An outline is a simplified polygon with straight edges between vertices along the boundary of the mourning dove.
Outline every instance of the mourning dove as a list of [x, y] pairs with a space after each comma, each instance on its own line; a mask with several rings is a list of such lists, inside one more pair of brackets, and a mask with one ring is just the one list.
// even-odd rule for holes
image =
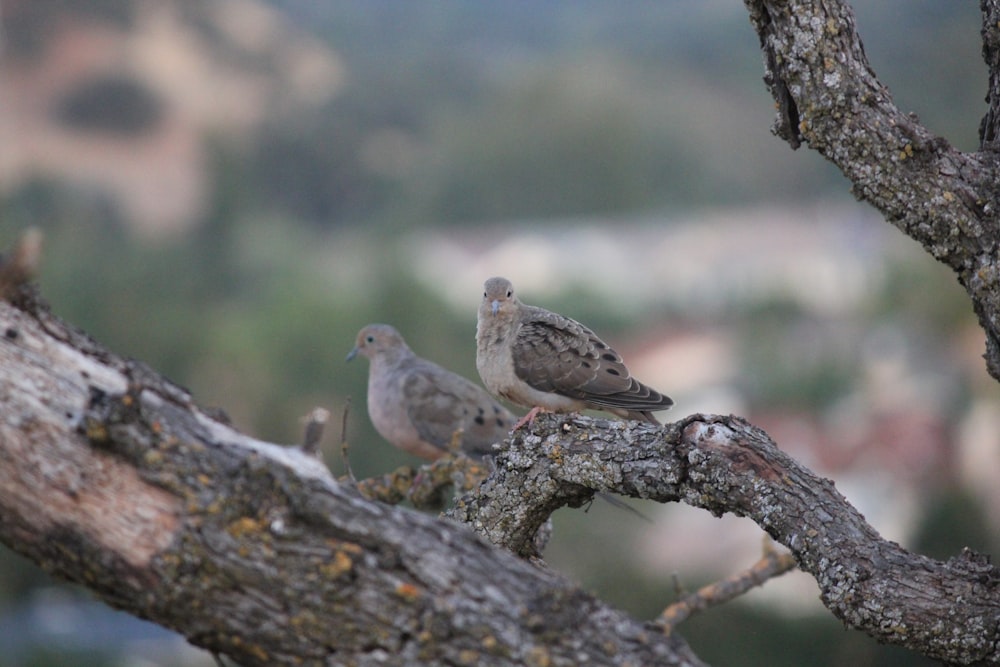
[[478, 457], [491, 452], [491, 446], [507, 437], [517, 417], [496, 401], [482, 388], [465, 378], [414, 354], [396, 329], [386, 324], [370, 324], [361, 329], [357, 336], [356, 345], [347, 357], [348, 362], [360, 353], [370, 361], [367, 397], [369, 417], [379, 434], [396, 447], [427, 460], [434, 460], [447, 453], [452, 442], [459, 437], [461, 450], [468, 455]]
[[515, 296], [511, 282], [501, 276], [486, 280], [483, 298], [478, 314], [477, 335], [477, 368], [486, 387], [495, 395], [532, 410], [520, 423], [533, 418], [539, 409], [560, 412], [578, 411], [587, 408], [607, 411], [619, 416], [659, 424], [651, 412], [666, 409], [673, 405], [673, 400], [632, 378], [620, 355], [588, 328], [574, 320], [538, 307], [524, 304]]

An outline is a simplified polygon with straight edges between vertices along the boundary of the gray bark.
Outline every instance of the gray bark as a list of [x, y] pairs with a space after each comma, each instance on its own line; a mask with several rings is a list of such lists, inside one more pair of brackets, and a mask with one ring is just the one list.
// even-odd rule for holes
[[897, 109], [887, 88], [877, 78], [866, 58], [850, 4], [837, 0], [745, 0], [764, 55], [765, 80], [779, 108], [773, 131], [796, 149], [804, 143], [834, 163], [852, 183], [853, 194], [877, 208], [889, 222], [918, 242], [937, 260], [953, 269], [970, 296], [987, 338], [986, 361], [990, 375], [1000, 380], [1000, 288], [998, 198], [1000, 191], [1000, 156], [997, 152], [1000, 94], [998, 1], [982, 0], [984, 15], [984, 56], [990, 69], [988, 111], [980, 127], [981, 151], [960, 152], [921, 125], [916, 117]]
[[109, 604], [178, 631], [196, 645], [227, 654], [243, 665], [396, 665], [419, 664], [486, 665], [701, 665], [679, 635], [667, 636], [606, 605], [542, 564], [525, 561], [477, 536], [468, 526], [366, 499], [349, 483], [334, 480], [322, 461], [300, 450], [250, 439], [195, 406], [186, 392], [136, 362], [122, 359], [65, 325], [29, 298], [0, 303], [0, 540], [55, 575], [84, 585]]
[[735, 417], [692, 416], [664, 427], [621, 421], [541, 415], [530, 431], [517, 431], [496, 458], [496, 470], [480, 488], [460, 500], [448, 521], [364, 499], [350, 484], [334, 481], [321, 461], [302, 451], [250, 439], [198, 408], [186, 393], [137, 362], [124, 360], [65, 325], [36, 303], [0, 303], [0, 540], [61, 577], [84, 584], [108, 603], [181, 632], [194, 644], [231, 655], [242, 664], [533, 664], [668, 665], [700, 664], [678, 635], [667, 636], [601, 603], [537, 561], [532, 538], [554, 509], [587, 501], [596, 490], [747, 515], [794, 553], [801, 567], [818, 579], [824, 603], [843, 621], [876, 637], [952, 662], [1000, 662], [996, 646], [1000, 606], [999, 573], [981, 557], [966, 552], [946, 563], [915, 555], [880, 537], [832, 486], [783, 454], [763, 432]]
[[910, 552], [880, 536], [835, 488], [831, 480], [820, 478], [783, 453], [762, 430], [736, 417], [694, 415], [660, 428], [641, 423], [540, 415], [530, 433], [516, 431], [494, 474], [458, 504], [452, 515], [473, 525], [489, 539], [525, 555], [532, 554], [531, 536], [551, 508], [573, 503], [594, 489], [665, 502], [683, 502], [719, 515], [729, 512], [748, 517], [793, 552], [801, 569], [816, 577], [824, 604], [842, 621], [884, 642], [903, 645], [931, 657], [958, 663], [1000, 663], [997, 642], [1000, 637], [1000, 571], [985, 557], [966, 550], [945, 563]]

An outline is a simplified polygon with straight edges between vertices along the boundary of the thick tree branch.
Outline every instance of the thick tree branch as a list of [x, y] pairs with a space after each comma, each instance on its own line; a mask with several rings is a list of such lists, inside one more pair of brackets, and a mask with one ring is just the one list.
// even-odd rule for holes
[[[1000, 380], [1000, 270], [995, 263], [1000, 240], [997, 205], [1000, 188], [1000, 155], [993, 149], [963, 154], [922, 126], [913, 115], [901, 112], [868, 64], [850, 5], [840, 0], [745, 0], [765, 57], [765, 79], [777, 103], [779, 112], [774, 131], [796, 148], [802, 140], [839, 167], [852, 183], [854, 195], [878, 208], [889, 222], [923, 245], [932, 256], [953, 269], [968, 292], [987, 336], [987, 365], [991, 375]], [[991, 106], [997, 102], [996, 5], [992, 0], [984, 0], [984, 53], [991, 68]], [[983, 147], [993, 146], [997, 116], [993, 105], [982, 126]]]
[[[0, 540], [59, 575], [86, 585], [111, 604], [180, 631], [195, 644], [229, 654], [245, 665], [356, 662], [392, 655], [401, 664], [577, 664], [585, 654], [592, 664], [699, 664], [676, 634], [666, 637], [608, 607], [558, 576], [483, 542], [460, 525], [367, 500], [350, 484], [336, 483], [315, 456], [247, 438], [197, 408], [186, 393], [135, 362], [124, 361], [58, 321], [29, 297], [25, 310], [0, 301]], [[496, 468], [483, 485], [461, 499], [452, 514], [495, 543], [523, 555], [537, 554], [532, 538], [555, 508], [584, 503], [598, 490], [748, 516], [793, 553], [801, 568], [818, 579], [824, 603], [847, 623], [881, 639], [954, 663], [999, 662], [1000, 572], [971, 552], [943, 562], [912, 554], [880, 537], [832, 486], [785, 456], [763, 432], [737, 418], [696, 416], [662, 427], [631, 422], [541, 415], [530, 432], [518, 431], [495, 457]]]
[[365, 499], [351, 484], [337, 483], [318, 459], [295, 448], [285, 448], [248, 438], [196, 407], [185, 392], [136, 363], [122, 360], [57, 320], [28, 295], [20, 298], [25, 310], [0, 300], [0, 540], [60, 577], [83, 584], [112, 605], [179, 631], [195, 644], [230, 656], [243, 665], [357, 664], [552, 665], [700, 665], [679, 636], [665, 637], [597, 600], [557, 574], [490, 545], [460, 524]]
[[977, 662], [1000, 663], [1000, 572], [984, 558], [967, 551], [944, 563], [906, 551], [897, 544], [884, 540], [826, 479], [819, 478], [783, 453], [761, 430], [736, 417], [695, 415], [661, 428], [634, 422], [540, 415], [530, 432], [516, 431], [508, 449], [497, 457], [497, 470], [482, 486], [459, 502], [452, 515], [471, 524], [493, 542], [506, 545], [524, 555], [532, 554], [531, 534], [554, 507], [583, 502], [594, 489], [665, 502], [681, 501], [719, 515], [729, 512], [750, 518], [794, 554], [800, 568], [817, 578], [825, 606], [846, 623], [888, 643], [899, 644], [941, 660], [965, 663]]

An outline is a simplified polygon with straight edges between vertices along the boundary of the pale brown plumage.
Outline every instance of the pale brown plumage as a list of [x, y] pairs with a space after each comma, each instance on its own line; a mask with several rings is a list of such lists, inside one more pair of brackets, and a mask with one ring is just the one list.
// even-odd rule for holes
[[574, 320], [538, 307], [524, 304], [514, 295], [512, 283], [504, 278], [494, 277], [485, 282], [483, 300], [479, 308], [477, 330], [477, 368], [486, 387], [495, 395], [522, 406], [560, 412], [578, 411], [587, 408], [607, 411], [622, 417], [659, 424], [651, 412], [668, 409], [673, 403], [672, 399], [632, 378], [620, 355], [588, 328]]
[[371, 324], [359, 330], [356, 345], [348, 355], [348, 361], [360, 354], [370, 361], [367, 398], [369, 416], [378, 433], [396, 447], [425, 459], [432, 460], [444, 455], [455, 438], [460, 438], [460, 449], [470, 456], [480, 457], [491, 452], [493, 444], [506, 438], [517, 418], [481, 388], [465, 378], [414, 354], [396, 329], [386, 324]]

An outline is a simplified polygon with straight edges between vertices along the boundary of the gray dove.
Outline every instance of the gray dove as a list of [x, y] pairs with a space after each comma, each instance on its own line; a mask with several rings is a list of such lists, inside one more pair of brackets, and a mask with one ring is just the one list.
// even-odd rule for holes
[[427, 460], [434, 460], [447, 453], [454, 439], [459, 438], [461, 450], [469, 456], [478, 457], [491, 453], [493, 444], [507, 437], [517, 417], [496, 401], [483, 389], [465, 378], [415, 354], [394, 327], [384, 324], [369, 324], [358, 332], [355, 346], [347, 356], [348, 361], [360, 354], [370, 361], [367, 395], [368, 414], [375, 428], [381, 436], [398, 448]]
[[515, 295], [511, 281], [501, 277], [493, 277], [485, 282], [483, 299], [478, 312], [477, 338], [477, 369], [486, 387], [495, 395], [532, 410], [517, 425], [531, 420], [540, 409], [558, 412], [579, 411], [585, 409], [605, 410], [621, 417], [659, 424], [651, 412], [668, 409], [673, 403], [672, 399], [643, 384], [631, 376], [620, 355], [588, 328], [572, 319], [538, 307], [524, 304]]

